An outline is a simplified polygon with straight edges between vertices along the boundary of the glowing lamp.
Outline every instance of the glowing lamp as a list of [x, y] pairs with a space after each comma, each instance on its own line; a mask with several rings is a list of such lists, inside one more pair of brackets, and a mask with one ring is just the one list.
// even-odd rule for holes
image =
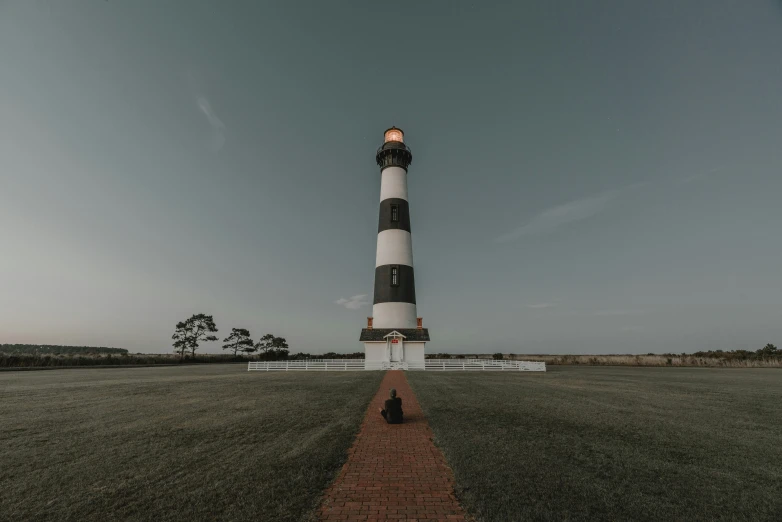
[[404, 142], [403, 138], [404, 136], [402, 130], [394, 127], [392, 127], [385, 132], [384, 138], [384, 142]]

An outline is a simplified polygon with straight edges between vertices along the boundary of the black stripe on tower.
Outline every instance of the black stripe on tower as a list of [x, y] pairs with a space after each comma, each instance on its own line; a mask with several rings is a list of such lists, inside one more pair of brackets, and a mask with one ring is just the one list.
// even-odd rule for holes
[[[376, 268], [375, 275], [374, 298], [373, 304], [392, 302], [402, 302], [416, 304], [415, 294], [414, 273], [413, 267], [405, 265], [383, 265]], [[396, 269], [396, 281], [393, 280], [394, 269]]]
[[405, 200], [400, 198], [389, 198], [382, 201], [380, 205], [378, 230], [378, 234], [384, 230], [395, 229], [410, 231], [409, 203]]

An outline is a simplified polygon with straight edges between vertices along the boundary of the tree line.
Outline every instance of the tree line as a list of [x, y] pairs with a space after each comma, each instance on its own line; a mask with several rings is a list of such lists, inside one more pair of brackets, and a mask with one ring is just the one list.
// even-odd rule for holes
[[[276, 336], [272, 334], [264, 334], [257, 342], [253, 342], [249, 329], [241, 328], [232, 328], [231, 334], [224, 339], [222, 349], [232, 351], [235, 357], [240, 351], [249, 356], [258, 351], [260, 359], [271, 360], [288, 358], [289, 347], [285, 338]], [[189, 318], [176, 324], [175, 331], [172, 337], [174, 351], [180, 354], [180, 360], [183, 360], [188, 352], [194, 359], [201, 342], [217, 341], [218, 337], [214, 334], [218, 332], [213, 316], [204, 314], [195, 314]]]
[[48, 354], [55, 355], [82, 354], [116, 354], [120, 355], [127, 354], [128, 350], [123, 348], [103, 347], [76, 346], [54, 345], [22, 344], [0, 344], [0, 353], [34, 355], [44, 355]]
[[[728, 350], [730, 351], [716, 350], [700, 351], [691, 353], [681, 352], [681, 354], [671, 353], [664, 353], [659, 355], [663, 357], [668, 357], [669, 361], [674, 357], [689, 357], [719, 359], [729, 361], [758, 361], [782, 359], [782, 351], [773, 344], [769, 343], [762, 348], [755, 351], [745, 350]], [[428, 359], [465, 359], [465, 354], [434, 353], [424, 355]], [[506, 357], [502, 352], [492, 353], [492, 358], [496, 360], [501, 360]], [[647, 353], [648, 356], [654, 356], [659, 354]], [[479, 354], [469, 356], [474, 357]]]
[[[708, 358], [715, 358], [729, 360], [762, 360], [778, 358], [782, 358], [782, 351], [773, 344], [769, 343], [762, 348], [755, 351], [745, 350], [730, 350], [726, 351], [720, 350], [716, 350], [700, 351], [689, 354], [683, 352], [680, 356], [690, 356]], [[680, 354], [667, 353], [663, 356], [676, 356]]]
[[322, 354], [313, 354], [301, 352], [288, 356], [289, 360], [319, 359], [365, 359], [365, 352], [344, 353], [329, 352]]

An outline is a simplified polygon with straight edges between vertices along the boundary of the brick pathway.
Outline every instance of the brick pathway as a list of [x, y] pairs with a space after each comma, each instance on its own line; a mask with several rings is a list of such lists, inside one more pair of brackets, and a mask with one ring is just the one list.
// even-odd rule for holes
[[[403, 371], [387, 371], [376, 395], [370, 404], [359, 434], [348, 454], [348, 459], [336, 480], [326, 492], [319, 510], [320, 520], [369, 520], [465, 520], [465, 515], [454, 495], [452, 473], [442, 454], [433, 444], [431, 430], [409, 385]], [[403, 400], [404, 423], [400, 425], [388, 425], [379, 413], [378, 408], [382, 407], [390, 388], [396, 388], [398, 396]]]

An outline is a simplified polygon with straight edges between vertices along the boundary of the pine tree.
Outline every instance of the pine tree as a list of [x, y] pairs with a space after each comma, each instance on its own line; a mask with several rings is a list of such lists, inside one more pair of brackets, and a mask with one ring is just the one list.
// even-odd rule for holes
[[248, 354], [256, 350], [250, 337], [250, 333], [247, 329], [239, 328], [233, 328], [231, 334], [222, 341], [227, 343], [223, 345], [223, 350], [232, 350], [235, 357], [238, 351], [242, 351]]
[[195, 352], [198, 347], [200, 342], [211, 341], [216, 341], [218, 338], [212, 334], [218, 331], [216, 327], [212, 316], [203, 314], [195, 314], [187, 320], [177, 323], [175, 331], [172, 337], [174, 341], [173, 346], [175, 351], [180, 353], [180, 359], [184, 359], [186, 351], [190, 350], [193, 357], [195, 357]]

